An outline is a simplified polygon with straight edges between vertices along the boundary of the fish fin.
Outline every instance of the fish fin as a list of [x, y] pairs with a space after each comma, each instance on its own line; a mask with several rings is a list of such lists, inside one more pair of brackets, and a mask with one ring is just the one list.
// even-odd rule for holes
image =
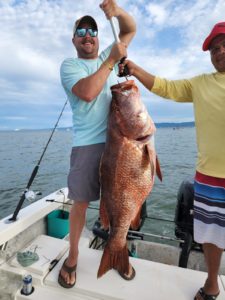
[[104, 198], [101, 198], [100, 203], [100, 218], [101, 224], [105, 230], [108, 230], [109, 228], [109, 220], [106, 208], [105, 203], [103, 199]]
[[151, 169], [152, 181], [154, 178], [155, 170], [155, 166], [153, 156], [154, 158], [153, 151], [153, 150], [150, 144], [146, 144], [145, 147], [146, 153], [147, 153], [150, 164]]
[[161, 182], [162, 180], [162, 174], [159, 161], [158, 158], [157, 154], [155, 160], [155, 165], [154, 163], [152, 159], [151, 159], [153, 151], [150, 144], [147, 144], [146, 146], [146, 150], [149, 156], [150, 160], [152, 175], [156, 173], [158, 177], [160, 180]]
[[140, 228], [141, 220], [141, 216], [140, 218], [141, 214], [141, 207], [138, 212], [134, 218], [131, 222], [130, 227], [131, 230], [138, 230], [139, 226]]
[[156, 173], [158, 177], [160, 180], [161, 182], [162, 180], [162, 174], [159, 161], [158, 158], [157, 154], [156, 156]]
[[98, 278], [105, 274], [105, 273], [111, 269], [114, 269], [123, 274], [125, 274], [129, 272], [129, 256], [128, 254], [127, 243], [121, 250], [117, 251], [112, 251], [112, 247], [109, 246], [110, 240], [105, 247], [103, 253], [98, 271], [97, 275], [97, 279]]

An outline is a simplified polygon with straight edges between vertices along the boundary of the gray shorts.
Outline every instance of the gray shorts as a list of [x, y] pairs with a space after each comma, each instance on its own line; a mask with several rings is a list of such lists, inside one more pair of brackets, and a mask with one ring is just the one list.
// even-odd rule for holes
[[99, 171], [100, 160], [104, 149], [105, 143], [90, 145], [85, 146], [73, 147], [71, 152], [70, 163], [70, 169], [68, 177], [68, 190], [69, 188], [68, 198], [75, 201], [80, 202], [87, 202], [99, 200], [100, 194]]

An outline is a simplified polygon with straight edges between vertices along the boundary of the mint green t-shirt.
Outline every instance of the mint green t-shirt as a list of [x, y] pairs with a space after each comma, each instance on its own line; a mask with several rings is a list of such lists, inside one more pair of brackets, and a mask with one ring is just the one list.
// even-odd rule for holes
[[86, 102], [72, 93], [72, 87], [81, 79], [91, 75], [99, 69], [103, 61], [109, 56], [112, 46], [112, 44], [100, 54], [98, 58], [92, 59], [69, 58], [64, 60], [60, 70], [61, 82], [69, 100], [73, 115], [73, 146], [82, 146], [100, 143], [104, 143], [106, 139], [106, 131], [109, 108], [112, 97], [110, 87], [115, 84], [117, 84], [117, 77], [118, 67], [116, 66], [110, 74], [100, 94], [91, 102]]

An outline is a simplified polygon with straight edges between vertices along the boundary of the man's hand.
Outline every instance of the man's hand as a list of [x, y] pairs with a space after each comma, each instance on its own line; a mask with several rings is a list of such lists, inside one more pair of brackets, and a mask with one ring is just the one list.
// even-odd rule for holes
[[119, 14], [120, 9], [117, 4], [115, 0], [105, 0], [100, 4], [100, 8], [103, 10], [105, 14], [107, 19], [111, 19], [113, 17], [117, 17]]
[[125, 60], [123, 63], [119, 64], [119, 72], [122, 72], [123, 73], [125, 66], [126, 66], [128, 73], [129, 76], [134, 75], [135, 77], [135, 71], [138, 67], [135, 63], [129, 60]]
[[125, 42], [127, 47], [134, 36], [136, 32], [136, 25], [134, 20], [132, 16], [119, 6], [117, 5], [116, 0], [103, 0], [103, 1], [100, 5], [100, 7], [104, 12], [107, 18], [107, 19], [111, 19], [112, 17], [116, 17], [118, 21], [119, 25], [119, 32], [118, 36], [120, 40], [120, 41]]
[[120, 43], [115, 43], [112, 48], [110, 54], [108, 58], [108, 61], [113, 65], [114, 65], [122, 59], [122, 58], [127, 56], [127, 45], [123, 42], [118, 42]]
[[153, 74], [149, 73], [133, 62], [129, 60], [125, 60], [123, 63], [119, 64], [119, 71], [122, 72], [124, 71], [124, 67], [126, 66], [128, 72], [128, 76], [134, 75], [148, 90], [151, 90], [153, 86], [155, 81], [155, 77]]

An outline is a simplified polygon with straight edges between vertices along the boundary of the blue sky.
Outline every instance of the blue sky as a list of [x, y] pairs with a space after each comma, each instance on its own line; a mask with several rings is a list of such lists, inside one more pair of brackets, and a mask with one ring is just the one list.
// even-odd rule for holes
[[[73, 22], [84, 14], [90, 14], [97, 19], [99, 27], [100, 51], [114, 40], [109, 23], [97, 3], [102, 1], [90, 0], [77, 1], [71, 0], [0, 0], [0, 26], [1, 30], [0, 55], [0, 130], [17, 129], [48, 128], [53, 127], [64, 104], [66, 97], [60, 82], [59, 71], [60, 65], [64, 58], [76, 56], [76, 52], [71, 42]], [[204, 72], [208, 73], [214, 71], [208, 52], [203, 52], [200, 47], [214, 24], [220, 21], [224, 21], [225, 0], [191, 0], [187, 1], [163, 0], [152, 1], [138, 0], [118, 0], [117, 3], [131, 13], [137, 22], [137, 33], [128, 50], [128, 57], [144, 67], [148, 72], [170, 79], [188, 78]], [[192, 105], [175, 103], [171, 101], [164, 100], [150, 93], [137, 82], [142, 98], [155, 122], [171, 122], [190, 121], [194, 120]], [[58, 126], [62, 127], [71, 126], [71, 113], [68, 105]]]

